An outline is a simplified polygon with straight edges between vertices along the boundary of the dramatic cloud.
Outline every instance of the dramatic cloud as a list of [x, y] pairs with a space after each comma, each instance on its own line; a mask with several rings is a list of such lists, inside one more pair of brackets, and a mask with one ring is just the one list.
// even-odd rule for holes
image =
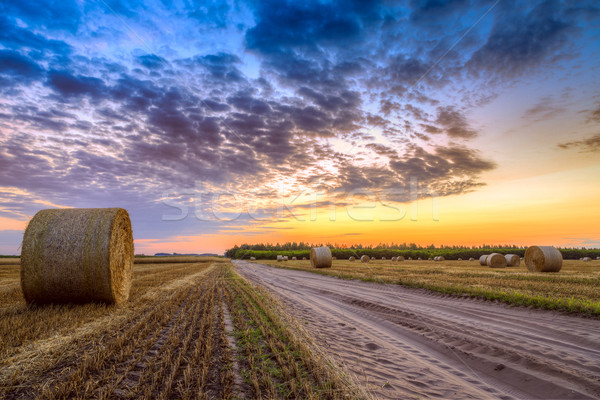
[[578, 148], [585, 152], [600, 152], [600, 133], [581, 140], [562, 143], [558, 144], [558, 148], [565, 149]]

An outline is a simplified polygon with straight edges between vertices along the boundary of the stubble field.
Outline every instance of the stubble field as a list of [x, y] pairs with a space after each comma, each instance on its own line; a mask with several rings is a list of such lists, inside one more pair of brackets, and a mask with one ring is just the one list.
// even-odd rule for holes
[[235, 273], [227, 259], [206, 258], [189, 263], [135, 264], [130, 300], [125, 306], [117, 307], [102, 304], [31, 306], [25, 305], [20, 288], [18, 265], [2, 265], [0, 269], [0, 398], [101, 398], [178, 398], [359, 398], [352, 383], [321, 353], [316, 345], [280, 308], [276, 300], [263, 290], [250, 285]]
[[304, 270], [345, 279], [358, 279], [366, 281], [401, 284], [406, 286], [423, 288], [443, 293], [471, 296], [500, 301], [510, 304], [600, 316], [600, 261], [585, 262], [577, 260], [565, 260], [559, 273], [530, 273], [522, 261], [520, 266], [494, 269], [484, 266], [480, 266], [478, 261], [460, 261], [450, 260], [438, 262], [423, 260], [408, 260], [400, 262], [394, 262], [390, 260], [373, 260], [368, 263], [362, 263], [358, 260], [352, 262], [347, 260], [334, 260], [332, 268], [312, 269], [309, 260], [293, 260], [281, 262], [269, 260], [259, 260], [258, 262], [281, 268]]

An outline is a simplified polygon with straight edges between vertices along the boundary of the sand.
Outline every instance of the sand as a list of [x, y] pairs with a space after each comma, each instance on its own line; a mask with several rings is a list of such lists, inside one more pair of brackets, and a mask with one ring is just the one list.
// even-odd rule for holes
[[293, 316], [304, 322], [306, 328], [332, 357], [346, 368], [375, 398], [502, 399], [579, 399], [600, 397], [600, 320], [547, 311], [533, 310], [467, 298], [452, 297], [419, 289], [341, 279], [300, 271], [281, 269], [243, 261], [234, 261], [237, 271], [255, 283], [266, 287], [281, 299]]

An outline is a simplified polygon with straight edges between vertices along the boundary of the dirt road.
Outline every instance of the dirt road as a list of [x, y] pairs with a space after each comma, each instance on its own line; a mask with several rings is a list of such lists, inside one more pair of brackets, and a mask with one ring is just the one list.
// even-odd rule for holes
[[331, 354], [362, 382], [375, 397], [402, 399], [434, 398], [453, 399], [569, 399], [600, 398], [600, 321], [552, 312], [517, 308], [472, 299], [451, 297], [426, 291], [398, 286], [345, 280], [299, 271], [287, 270], [241, 261], [234, 261], [237, 270], [246, 278], [271, 290], [285, 302], [293, 313]]

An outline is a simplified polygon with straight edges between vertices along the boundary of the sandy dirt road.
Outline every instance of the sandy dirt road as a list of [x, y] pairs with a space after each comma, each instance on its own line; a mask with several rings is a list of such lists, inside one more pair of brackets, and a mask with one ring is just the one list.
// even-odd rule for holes
[[234, 261], [236, 268], [243, 276], [275, 293], [315, 337], [320, 345], [342, 364], [377, 398], [412, 399], [434, 398], [453, 399], [575, 399], [600, 398], [600, 321], [546, 311], [524, 309], [472, 299], [446, 296], [423, 290], [406, 288], [399, 286], [344, 280], [302, 271], [286, 270], [243, 261]]

